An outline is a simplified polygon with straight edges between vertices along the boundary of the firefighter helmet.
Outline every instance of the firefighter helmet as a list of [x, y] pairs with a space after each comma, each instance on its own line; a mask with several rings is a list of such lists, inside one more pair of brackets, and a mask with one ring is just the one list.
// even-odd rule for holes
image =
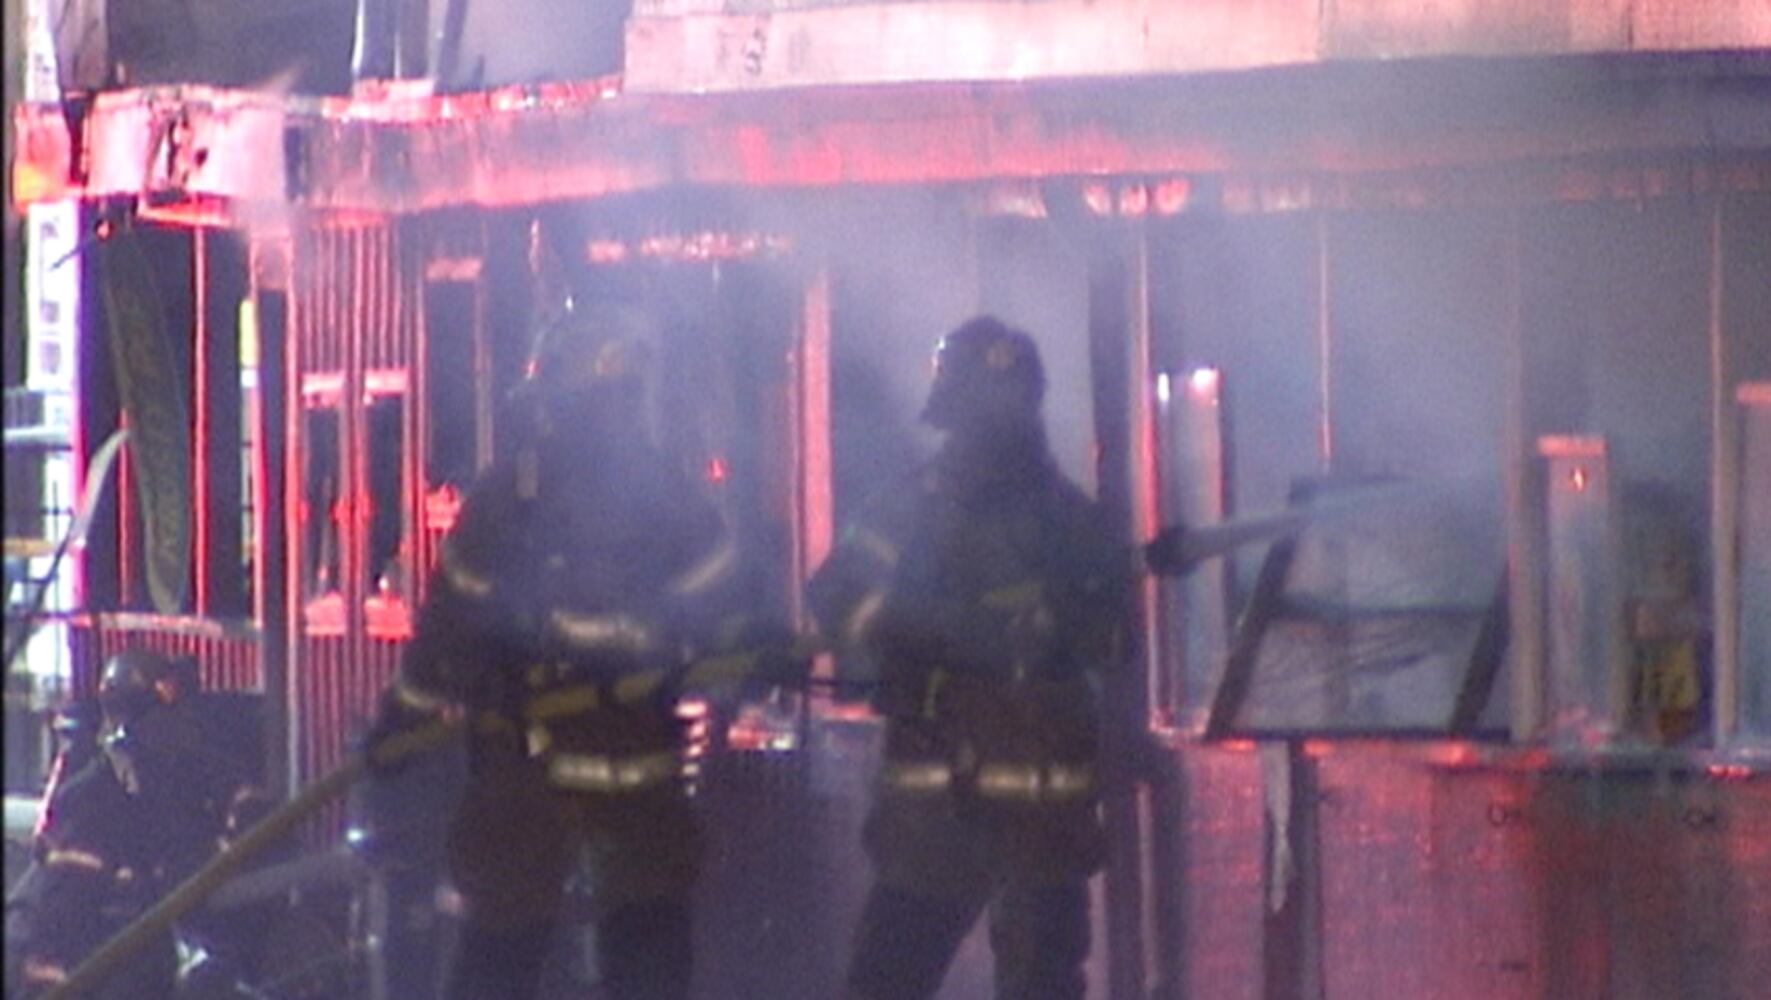
[[936, 351], [934, 381], [921, 419], [944, 431], [967, 425], [1021, 423], [1037, 419], [1045, 388], [1045, 373], [1032, 337], [992, 316], [979, 316], [965, 322], [942, 339]]
[[189, 685], [188, 672], [181, 664], [157, 652], [139, 648], [122, 651], [109, 659], [102, 672], [98, 696], [109, 729], [131, 722], [153, 707], [174, 703], [182, 697]]
[[561, 314], [540, 332], [530, 356], [526, 376], [542, 396], [615, 386], [639, 384], [648, 368], [646, 325], [641, 312], [631, 307], [604, 302], [582, 307], [569, 300]]

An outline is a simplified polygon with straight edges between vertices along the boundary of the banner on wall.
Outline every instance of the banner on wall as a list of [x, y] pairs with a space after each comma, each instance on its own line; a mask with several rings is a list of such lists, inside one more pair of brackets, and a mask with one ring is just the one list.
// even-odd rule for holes
[[191, 520], [188, 390], [168, 333], [163, 306], [137, 236], [127, 231], [99, 244], [109, 344], [121, 403], [130, 429], [129, 447], [144, 531], [144, 552], [147, 586], [153, 606], [164, 615], [184, 610], [190, 568]]

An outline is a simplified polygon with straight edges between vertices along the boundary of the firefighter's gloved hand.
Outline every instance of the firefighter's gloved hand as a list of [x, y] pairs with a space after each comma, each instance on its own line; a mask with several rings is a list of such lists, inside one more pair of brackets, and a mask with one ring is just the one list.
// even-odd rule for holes
[[1190, 572], [1198, 562], [1187, 557], [1184, 543], [1187, 536], [1186, 526], [1177, 524], [1163, 529], [1145, 546], [1144, 553], [1145, 562], [1150, 571], [1160, 575], [1181, 576]]

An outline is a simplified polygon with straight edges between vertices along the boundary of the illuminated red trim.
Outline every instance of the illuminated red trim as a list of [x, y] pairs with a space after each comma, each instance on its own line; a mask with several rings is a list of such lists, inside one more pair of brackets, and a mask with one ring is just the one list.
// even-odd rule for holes
[[82, 627], [94, 628], [107, 634], [148, 633], [215, 641], [257, 639], [258, 632], [255, 625], [243, 622], [182, 615], [167, 615], [151, 612], [109, 611], [72, 616], [71, 622]]
[[[137, 560], [134, 549], [135, 521], [137, 508], [132, 457], [134, 449], [126, 447], [118, 454], [116, 467], [117, 555], [118, 585], [119, 603], [124, 606], [134, 605], [138, 596]], [[128, 428], [127, 413], [119, 409], [117, 419], [119, 428]]]
[[[268, 554], [269, 537], [267, 533], [270, 478], [264, 399], [265, 389], [262, 325], [255, 332], [255, 350], [258, 360], [255, 386], [242, 392], [242, 402], [252, 434], [248, 460], [250, 464], [253, 513], [253, 543], [256, 550], [252, 560], [252, 617], [261, 627], [265, 622], [268, 609], [266, 594], [271, 559]], [[255, 312], [255, 322], [262, 323], [262, 313], [257, 311], [257, 288], [250, 289]]]
[[[834, 509], [830, 431], [830, 383], [831, 293], [828, 269], [821, 268], [808, 278], [803, 290], [800, 318], [800, 340], [796, 354], [796, 390], [793, 401], [795, 446], [797, 457], [798, 530], [794, 542], [798, 579], [794, 591], [795, 614], [807, 625], [801, 595], [806, 581], [828, 555], [834, 542]], [[814, 676], [830, 677], [835, 665], [828, 655], [815, 660]]]
[[236, 218], [234, 203], [228, 199], [215, 195], [192, 194], [176, 199], [140, 199], [135, 211], [140, 219], [171, 226], [181, 226], [193, 228], [220, 228], [249, 222], [250, 218]]
[[211, 561], [212, 537], [210, 455], [211, 436], [209, 343], [211, 334], [208, 313], [209, 299], [212, 293], [209, 280], [209, 246], [206, 233], [199, 229], [191, 233], [190, 255], [191, 259], [193, 339], [191, 353], [192, 368], [191, 417], [191, 463], [194, 541], [193, 562], [195, 612], [200, 615], [208, 615], [211, 605]]

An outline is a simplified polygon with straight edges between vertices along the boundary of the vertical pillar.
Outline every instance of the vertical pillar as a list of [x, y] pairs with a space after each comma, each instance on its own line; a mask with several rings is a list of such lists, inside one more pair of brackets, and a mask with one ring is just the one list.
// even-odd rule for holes
[[[1146, 247], [1141, 230], [1128, 240], [1119, 232], [1112, 233], [1091, 253], [1089, 297], [1090, 355], [1098, 449], [1099, 498], [1121, 538], [1128, 545], [1149, 529], [1154, 500], [1150, 429]], [[1145, 936], [1146, 839], [1144, 833], [1149, 797], [1141, 786], [1109, 789], [1105, 802], [1110, 854], [1105, 878], [1109, 997], [1118, 1000], [1144, 997], [1148, 978]], [[1131, 671], [1106, 691], [1107, 754], [1136, 754], [1149, 722], [1150, 607], [1147, 589], [1140, 587], [1139, 618], [1132, 633], [1138, 641], [1127, 662], [1145, 671], [1141, 676]]]
[[1542, 482], [1533, 450], [1530, 382], [1523, 325], [1523, 290], [1520, 218], [1516, 211], [1509, 214], [1503, 250], [1503, 309], [1505, 364], [1503, 449], [1505, 454], [1506, 535], [1509, 632], [1512, 649], [1511, 734], [1515, 741], [1531, 741], [1541, 734], [1544, 715], [1544, 602], [1542, 568], [1543, 538]]
[[[1741, 385], [1736, 394], [1740, 407], [1740, 448], [1732, 452], [1740, 462], [1729, 486], [1738, 503], [1738, 517], [1726, 536], [1718, 526], [1715, 536], [1717, 545], [1733, 539], [1736, 554], [1735, 577], [1726, 591], [1720, 578], [1716, 583], [1717, 746], [1761, 750], [1771, 746], [1771, 381]], [[1722, 628], [1732, 629], [1731, 660], [1722, 660]], [[1724, 723], [1721, 677], [1728, 676], [1728, 714]], [[1723, 605], [1729, 606], [1732, 623], [1724, 626]]]
[[1723, 314], [1724, 272], [1723, 232], [1724, 226], [1723, 200], [1718, 195], [1711, 208], [1709, 240], [1708, 325], [1710, 354], [1711, 414], [1711, 606], [1713, 610], [1713, 736], [1716, 747], [1726, 746], [1735, 734], [1739, 721], [1741, 665], [1740, 600], [1739, 500], [1740, 468], [1734, 406], [1733, 366]]
[[[1185, 372], [1158, 374], [1156, 381], [1156, 412], [1164, 524], [1209, 525], [1224, 520], [1228, 507], [1222, 373], [1215, 369], [1201, 368]], [[1183, 578], [1159, 581], [1164, 682], [1152, 713], [1167, 724], [1191, 734], [1204, 731], [1217, 671], [1227, 655], [1229, 642], [1228, 592], [1229, 560], [1219, 560]]]
[[1320, 851], [1320, 799], [1317, 763], [1303, 743], [1291, 740], [1262, 747], [1262, 775], [1265, 786], [1264, 821], [1266, 838], [1263, 873], [1263, 1000], [1322, 1000], [1324, 993]]
[[[1151, 713], [1153, 723], [1171, 731], [1198, 736], [1207, 727], [1216, 675], [1228, 654], [1229, 626], [1227, 599], [1230, 561], [1218, 560], [1184, 577], [1157, 580], [1160, 651], [1160, 679]], [[1155, 413], [1163, 520], [1165, 524], [1209, 525], [1225, 517], [1227, 471], [1223, 427], [1221, 372], [1203, 367], [1188, 372], [1158, 374], [1155, 383]], [[1187, 773], [1174, 765], [1151, 790], [1148, 838], [1148, 933], [1156, 997], [1180, 996], [1187, 979], [1187, 895], [1191, 889], [1186, 868]]]
[[253, 334], [258, 365], [258, 405], [255, 438], [257, 545], [255, 603], [260, 631], [260, 667], [268, 711], [266, 727], [266, 784], [272, 795], [293, 795], [298, 772], [292, 716], [296, 707], [289, 669], [294, 655], [292, 620], [292, 574], [298, 572], [299, 563], [293, 543], [300, 533], [289, 517], [299, 506], [301, 482], [288, 445], [291, 421], [298, 418], [299, 406], [291, 404], [289, 373], [293, 371], [295, 337], [290, 336], [288, 250], [280, 241], [268, 240], [255, 244], [250, 258]]
[[466, 18], [468, 0], [446, 0], [438, 47], [437, 67], [434, 76], [440, 87], [446, 87], [455, 82], [457, 77]]
[[193, 488], [195, 514], [197, 611], [203, 616], [237, 618], [246, 614], [240, 524], [242, 499], [240, 421], [241, 405], [238, 307], [245, 290], [245, 257], [236, 237], [224, 231], [198, 229], [194, 233], [193, 262], [194, 319], [197, 325], [194, 355]]
[[1328, 215], [1325, 211], [1316, 216], [1316, 331], [1318, 371], [1318, 426], [1317, 430], [1320, 470], [1325, 473], [1333, 471], [1335, 454], [1333, 379], [1333, 359], [1334, 355], [1331, 286], [1330, 228]]
[[1623, 627], [1620, 528], [1610, 452], [1602, 437], [1553, 436], [1542, 439], [1539, 450], [1547, 461], [1548, 551], [1551, 617], [1549, 621], [1549, 702], [1551, 735], [1560, 740], [1589, 746], [1606, 744], [1622, 733], [1628, 712], [1629, 689]]
[[422, 78], [428, 74], [429, 22], [429, 0], [395, 0], [398, 4], [395, 70], [399, 77], [407, 79]]
[[358, 0], [353, 48], [352, 73], [355, 80], [391, 79], [395, 74], [398, 39], [398, 19], [399, 7], [403, 0]]
[[[831, 294], [828, 265], [820, 264], [807, 276], [800, 305], [799, 336], [795, 352], [798, 503], [795, 545], [797, 578], [793, 593], [802, 593], [804, 583], [829, 554], [834, 538], [834, 505], [831, 462], [830, 405]], [[827, 657], [821, 659], [817, 670], [827, 677], [832, 667]], [[795, 611], [803, 617], [802, 608]]]

